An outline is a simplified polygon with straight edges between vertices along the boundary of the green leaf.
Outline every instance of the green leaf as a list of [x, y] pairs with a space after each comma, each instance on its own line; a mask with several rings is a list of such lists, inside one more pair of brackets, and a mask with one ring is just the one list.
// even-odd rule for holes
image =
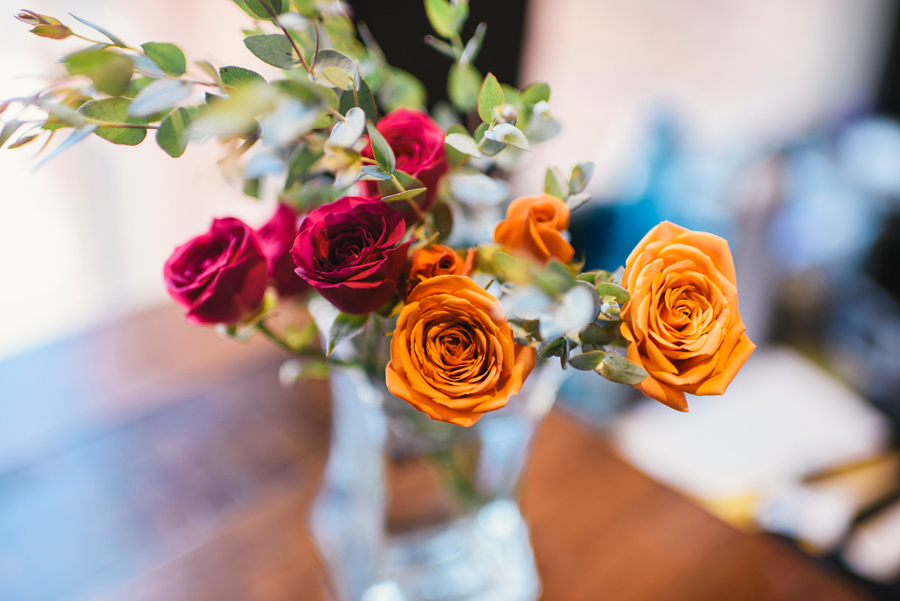
[[592, 350], [600, 350], [603, 346], [612, 342], [610, 334], [596, 323], [589, 323], [579, 334], [582, 347], [585, 351]]
[[111, 96], [120, 96], [127, 91], [134, 69], [132, 61], [127, 57], [117, 52], [105, 49], [90, 48], [85, 50], [71, 54], [62, 59], [69, 75], [85, 75], [93, 81], [97, 90]]
[[343, 53], [330, 49], [324, 49], [319, 52], [311, 75], [314, 82], [320, 85], [335, 87], [342, 90], [349, 90], [354, 88], [359, 78], [359, 67], [356, 61]]
[[271, 19], [271, 15], [262, 4], [264, 3], [271, 7], [276, 14], [281, 14], [284, 8], [282, 0], [234, 0], [235, 3], [250, 16], [259, 19]]
[[318, 161], [324, 155], [324, 151], [316, 151], [305, 145], [301, 145], [295, 150], [289, 161], [288, 174], [285, 188], [288, 188], [298, 181], [302, 181], [310, 167]]
[[445, 202], [439, 202], [434, 205], [430, 212], [432, 216], [435, 228], [439, 234], [439, 239], [445, 239], [451, 234], [453, 226], [453, 212], [449, 205]]
[[122, 40], [105, 29], [75, 15], [70, 13], [71, 16], [83, 24], [96, 30], [108, 38], [112, 43], [121, 48], [125, 48], [127, 45]]
[[451, 133], [446, 136], [445, 143], [446, 144], [459, 152], [475, 158], [482, 158], [483, 156], [477, 144], [473, 138], [466, 133]]
[[577, 194], [583, 192], [587, 186], [594, 172], [595, 166], [593, 162], [587, 162], [574, 166], [569, 182], [570, 194]]
[[456, 62], [450, 67], [448, 78], [448, 96], [454, 106], [461, 112], [468, 113], [477, 107], [478, 103], [480, 86], [482, 85], [482, 79], [480, 73], [472, 64]]
[[56, 25], [39, 25], [30, 30], [30, 32], [41, 37], [52, 39], [61, 40], [70, 37], [73, 33], [70, 28], [61, 24]]
[[449, 44], [435, 37], [429, 35], [424, 38], [425, 43], [433, 48], [442, 54], [455, 61], [459, 60], [461, 54]]
[[141, 45], [146, 55], [150, 58], [168, 75], [175, 77], [180, 77], [186, 73], [186, 58], [182, 50], [175, 45], [170, 43], [163, 43], [149, 42]]
[[366, 176], [382, 181], [390, 181], [392, 176], [379, 166], [377, 165], [366, 165], [361, 168], [361, 172]]
[[542, 101], [549, 101], [550, 95], [550, 88], [548, 84], [541, 82], [531, 84], [522, 90], [519, 99], [524, 105], [533, 105]]
[[[466, 128], [460, 124], [454, 123], [447, 128], [445, 134], [445, 151], [447, 159], [451, 166], [461, 165], [467, 161], [469, 155], [459, 151], [449, 144], [446, 143], [446, 136], [449, 136], [453, 134], [459, 134], [466, 137], [471, 138], [470, 134]], [[448, 107], [448, 110], [453, 110]], [[472, 140], [476, 145], [477, 149], [477, 144]]]
[[419, 109], [425, 106], [427, 98], [425, 87], [414, 75], [400, 69], [391, 68], [390, 75], [379, 92], [379, 100], [383, 108], [389, 112], [400, 107]]
[[[400, 184], [399, 188], [393, 180], [378, 182], [379, 193], [388, 203], [402, 203], [399, 208], [410, 207], [411, 201], [420, 205], [425, 199], [424, 191], [426, 188], [420, 180], [399, 170], [395, 170], [393, 176]], [[398, 208], [396, 204], [391, 208]], [[415, 192], [412, 194], [407, 194], [411, 191]]]
[[555, 356], [559, 356], [561, 368], [566, 369], [569, 360], [570, 342], [564, 335], [549, 342], [538, 354], [539, 357], [546, 359]]
[[360, 333], [367, 323], [369, 319], [369, 314], [357, 315], [353, 315], [341, 312], [338, 315], [328, 335], [326, 359], [331, 356], [336, 346], [341, 343], [352, 338]]
[[456, 25], [458, 7], [454, 7], [449, 0], [424, 0], [426, 15], [432, 27], [441, 37], [449, 39], [458, 32]]
[[226, 66], [219, 69], [219, 74], [225, 86], [235, 88], [256, 83], [266, 83], [265, 78], [251, 70], [236, 66]]
[[501, 123], [484, 132], [484, 137], [490, 140], [527, 151], [532, 150], [524, 133], [514, 126], [508, 123]]
[[373, 94], [364, 79], [360, 79], [360, 85], [355, 98], [352, 90], [348, 90], [343, 92], [340, 97], [340, 104], [338, 110], [342, 115], [346, 115], [349, 110], [357, 105], [355, 100], [358, 98], [359, 106], [365, 113], [367, 119], [377, 123], [378, 116], [377, 107]]
[[467, 43], [459, 59], [462, 62], [474, 63], [479, 53], [485, 37], [487, 29], [487, 24], [483, 22], [477, 26], [473, 36]]
[[555, 167], [549, 167], [545, 174], [545, 179], [544, 192], [564, 201], [569, 195], [569, 190], [567, 181], [565, 177], [559, 169]]
[[427, 188], [423, 187], [418, 188], [408, 189], [402, 192], [382, 197], [382, 201], [389, 203], [413, 198], [426, 192]]
[[0, 132], [0, 147], [15, 133], [22, 124], [22, 122], [15, 120], [11, 120], [5, 124]]
[[75, 128], [66, 140], [65, 140], [50, 153], [44, 157], [42, 161], [36, 166], [36, 170], [40, 168], [54, 158], [75, 145], [86, 137], [91, 133], [97, 130], [97, 125], [92, 124]]
[[129, 107], [129, 114], [133, 116], [149, 116], [170, 108], [190, 96], [193, 84], [187, 81], [172, 79], [161, 79], [153, 82], [145, 87], [137, 94]]
[[492, 123], [493, 119], [493, 108], [507, 104], [501, 87], [496, 78], [492, 73], [488, 73], [485, 77], [479, 92], [477, 106], [479, 115], [483, 122], [488, 123]]
[[[120, 97], [91, 101], [83, 105], [78, 112], [86, 117], [100, 121], [114, 123], [142, 125], [150, 122], [147, 117], [129, 116], [128, 111], [131, 100]], [[128, 145], [133, 146], [141, 143], [146, 138], [146, 130], [142, 128], [126, 128], [100, 127], [93, 133], [115, 144]]]
[[367, 122], [365, 112], [361, 109], [357, 107], [353, 107], [348, 111], [344, 121], [338, 120], [333, 127], [328, 139], [333, 145], [344, 148], [349, 148], [353, 146], [363, 133], [365, 131]]
[[640, 366], [612, 351], [607, 351], [600, 368], [596, 371], [605, 378], [610, 381], [630, 385], [634, 385], [639, 383], [648, 377], [648, 373]]
[[284, 34], [260, 34], [247, 37], [243, 40], [245, 45], [257, 58], [270, 65], [284, 69], [293, 69], [299, 62], [294, 52], [292, 45]]
[[603, 361], [606, 353], [604, 351], [596, 350], [569, 357], [569, 365], [576, 369], [583, 371], [594, 371]]
[[253, 198], [259, 199], [260, 189], [260, 185], [261, 183], [259, 178], [251, 178], [243, 180], [242, 192], [247, 196]]
[[212, 80], [220, 87], [224, 89], [224, 83], [218, 70], [208, 61], [204, 60], [196, 61], [197, 66], [213, 79]]
[[160, 148], [172, 157], [175, 158], [182, 156], [186, 149], [189, 137], [186, 133], [191, 123], [191, 119], [188, 111], [184, 108], [178, 108], [163, 119], [157, 132], [156, 137], [156, 141]]
[[39, 134], [33, 134], [29, 135], [25, 135], [20, 137], [9, 145], [7, 149], [14, 149], [22, 147], [32, 142], [38, 138]]
[[626, 289], [616, 284], [608, 282], [597, 284], [597, 292], [601, 297], [610, 296], [614, 297], [617, 303], [621, 305], [625, 303], [630, 299], [630, 295]]
[[367, 121], [367, 127], [375, 161], [380, 166], [386, 171], [393, 174], [396, 168], [396, 159], [392, 149], [383, 136], [377, 130], [373, 122]]

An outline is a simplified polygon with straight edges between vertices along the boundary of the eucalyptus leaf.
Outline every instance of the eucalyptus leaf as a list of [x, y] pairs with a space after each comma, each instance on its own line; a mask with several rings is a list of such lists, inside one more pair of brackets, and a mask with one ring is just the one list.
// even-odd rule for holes
[[594, 371], [604, 360], [606, 354], [604, 351], [596, 350], [569, 357], [569, 365], [576, 369], [583, 371]]
[[445, 137], [445, 144], [466, 155], [476, 158], [482, 158], [483, 156], [477, 144], [473, 138], [466, 133], [451, 133]]
[[[130, 99], [118, 97], [106, 99], [90, 101], [81, 106], [78, 112], [85, 117], [99, 121], [132, 125], [146, 125], [149, 121], [147, 117], [129, 115], [129, 107], [131, 103]], [[146, 138], [146, 129], [140, 128], [98, 127], [94, 133], [99, 136], [115, 144], [128, 145], [138, 145]]]
[[438, 34], [442, 37], [448, 39], [457, 34], [459, 31], [468, 14], [468, 5], [467, 0], [459, 0], [455, 6], [448, 0], [425, 0], [425, 7], [426, 15], [431, 25]]
[[478, 70], [471, 63], [461, 63], [457, 62], [451, 66], [448, 76], [448, 95], [451, 102], [461, 112], [468, 113], [477, 107], [482, 78]]
[[163, 43], [150, 42], [140, 45], [146, 55], [152, 59], [165, 73], [173, 77], [181, 77], [186, 71], [186, 59], [182, 50], [175, 45], [170, 43]]
[[5, 144], [8, 139], [14, 134], [23, 123], [17, 120], [11, 120], [5, 124], [0, 132], [0, 147]]
[[85, 138], [91, 133], [97, 131], [98, 127], [95, 123], [76, 128], [72, 131], [68, 138], [47, 155], [43, 159], [35, 168], [37, 170], [54, 158], [58, 156]]
[[577, 194], [584, 191], [593, 175], [595, 168], [594, 162], [587, 162], [574, 166], [569, 182], [570, 194]]
[[166, 73], [148, 56], [144, 54], [135, 54], [130, 56], [136, 71], [145, 76], [154, 79], [158, 79], [166, 77]]
[[545, 174], [544, 192], [561, 200], [565, 200], [569, 195], [569, 190], [568, 183], [565, 177], [559, 169], [555, 167], [549, 167]]
[[328, 139], [333, 145], [344, 148], [349, 148], [353, 146], [366, 129], [366, 114], [361, 108], [353, 107], [347, 113], [344, 121], [337, 121], [334, 126]]
[[607, 351], [602, 363], [596, 371], [605, 378], [613, 382], [631, 385], [638, 384], [648, 377], [648, 373], [640, 366], [612, 351]]
[[236, 66], [226, 66], [220, 68], [218, 72], [221, 79], [225, 86], [235, 88], [258, 83], [266, 83], [266, 80], [259, 74], [251, 70]]
[[379, 133], [373, 122], [369, 121], [367, 124], [367, 128], [373, 151], [373, 155], [376, 163], [389, 173], [393, 174], [396, 168], [396, 159], [392, 149], [380, 132]]
[[519, 100], [526, 105], [533, 105], [539, 102], [548, 102], [550, 97], [550, 88], [548, 84], [541, 82], [537, 82], [529, 85], [522, 90], [520, 95]]
[[300, 145], [293, 152], [289, 161], [288, 174], [285, 186], [286, 189], [298, 181], [302, 181], [309, 170], [316, 162], [324, 156], [324, 151], [317, 151], [305, 145]]
[[105, 36], [115, 45], [121, 48], [127, 47], [127, 45], [119, 38], [107, 30], [99, 26], [77, 16], [71, 13], [70, 14], [72, 17], [83, 24], [96, 30]]
[[284, 34], [259, 34], [244, 38], [244, 44], [255, 56], [264, 62], [273, 66], [284, 69], [293, 69], [299, 62], [295, 54], [291, 43]]
[[377, 180], [386, 181], [391, 180], [392, 175], [384, 170], [384, 169], [377, 165], [366, 165], [361, 168], [361, 171], [364, 175]]
[[328, 335], [326, 358], [330, 357], [337, 345], [352, 338], [360, 333], [368, 322], [369, 318], [369, 314], [357, 315], [353, 315], [340, 312], [334, 322]]
[[378, 94], [381, 105], [389, 112], [400, 107], [419, 109], [425, 106], [427, 98], [426, 90], [423, 84], [412, 74], [397, 68], [391, 68], [390, 74]]
[[579, 334], [583, 350], [598, 350], [607, 344], [612, 343], [612, 338], [608, 332], [597, 324], [592, 322], [583, 328]]
[[426, 192], [427, 188], [421, 187], [410, 189], [387, 196], [382, 197], [382, 201], [387, 203], [410, 199]]
[[630, 295], [626, 289], [614, 283], [608, 282], [604, 282], [597, 285], [596, 289], [600, 297], [612, 296], [621, 305], [629, 301]]
[[429, 35], [424, 38], [425, 43], [444, 55], [455, 61], [460, 59], [460, 54], [452, 46], [441, 40]]
[[376, 102], [371, 90], [365, 80], [360, 79], [359, 84], [359, 89], [354, 96], [353, 90], [346, 90], [341, 95], [338, 110], [342, 115], [346, 115], [351, 108], [355, 107], [358, 99], [358, 105], [365, 113], [367, 119], [377, 123], [378, 117], [378, 112]]
[[320, 85], [334, 87], [343, 90], [349, 90], [355, 88], [359, 78], [359, 65], [355, 60], [340, 52], [330, 49], [324, 49], [319, 52], [312, 72], [309, 76], [310, 80]]
[[582, 193], [573, 194], [568, 197], [565, 202], [570, 211], [574, 211], [584, 205], [591, 200], [591, 195], [587, 193], [582, 192]]
[[493, 114], [494, 108], [507, 104], [504, 95], [499, 83], [496, 78], [492, 73], [488, 73], [485, 77], [479, 92], [477, 105], [478, 113], [483, 122], [490, 123], [493, 121]]
[[189, 136], [186, 135], [191, 123], [191, 119], [188, 111], [184, 108], [178, 108], [163, 119], [157, 132], [156, 137], [157, 144], [171, 157], [176, 158], [182, 156], [185, 151], [188, 144]]
[[103, 48], [92, 47], [66, 56], [62, 60], [66, 67], [68, 73], [72, 75], [84, 75], [90, 78], [98, 90], [111, 96], [119, 96], [127, 91], [134, 69], [134, 64], [131, 59], [117, 51], [110, 50]]
[[495, 126], [485, 132], [484, 137], [490, 140], [527, 151], [532, 150], [527, 138], [523, 132], [514, 126], [508, 123], [502, 123]]
[[459, 58], [460, 62], [464, 62], [473, 63], [476, 59], [481, 49], [487, 30], [487, 24], [483, 22], [477, 26], [472, 38], [467, 42], [461, 55]]
[[192, 92], [193, 84], [187, 81], [172, 79], [160, 79], [144, 87], [135, 97], [128, 109], [130, 115], [139, 117], [149, 116], [172, 107], [181, 101], [189, 97]]

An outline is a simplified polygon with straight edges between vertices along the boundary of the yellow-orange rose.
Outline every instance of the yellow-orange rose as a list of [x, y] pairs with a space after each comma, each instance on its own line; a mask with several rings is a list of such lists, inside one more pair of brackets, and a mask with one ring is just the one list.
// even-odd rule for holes
[[447, 246], [436, 244], [431, 244], [415, 251], [406, 266], [404, 276], [405, 283], [404, 292], [405, 297], [422, 281], [441, 275], [469, 275], [473, 267], [475, 256], [474, 250], [470, 249], [464, 259], [455, 251]]
[[496, 226], [494, 233], [494, 240], [511, 251], [528, 256], [544, 264], [554, 257], [564, 263], [571, 261], [574, 255], [574, 249], [561, 233], [569, 227], [570, 210], [562, 200], [548, 194], [543, 194], [537, 197], [522, 197], [515, 200], [508, 207], [505, 219]]
[[510, 397], [518, 392], [535, 364], [535, 352], [533, 348], [516, 344], [499, 301], [466, 276], [446, 275], [423, 281], [413, 290], [400, 314], [391, 342], [391, 359], [386, 370], [386, 384], [391, 393], [407, 402], [433, 419], [470, 427], [485, 413], [504, 407]]
[[688, 411], [685, 392], [697, 395], [722, 394], [756, 347], [745, 334], [745, 327], [739, 314], [735, 273], [732, 256], [725, 240], [709, 233], [693, 232], [669, 222], [663, 222], [649, 232], [628, 257], [622, 283], [632, 296], [622, 309], [623, 323], [620, 330], [628, 342], [627, 359], [644, 367], [650, 376], [635, 387], [647, 396], [678, 410]]

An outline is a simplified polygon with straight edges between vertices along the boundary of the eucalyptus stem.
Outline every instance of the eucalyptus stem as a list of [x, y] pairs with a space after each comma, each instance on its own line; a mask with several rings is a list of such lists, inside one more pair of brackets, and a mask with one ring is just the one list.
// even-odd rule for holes
[[297, 352], [286, 340], [279, 336], [266, 325], [263, 321], [260, 321], [255, 324], [256, 329], [270, 340], [283, 349], [292, 354], [297, 354]]
[[[282, 31], [297, 54], [300, 61], [308, 73], [312, 73], [312, 69], [305, 59], [304, 55], [300, 48], [287, 29], [280, 21], [277, 14], [268, 4], [268, 2], [262, 1], [260, 3], [270, 15], [273, 21]], [[314, 56], [314, 63], [317, 56], [318, 52]]]

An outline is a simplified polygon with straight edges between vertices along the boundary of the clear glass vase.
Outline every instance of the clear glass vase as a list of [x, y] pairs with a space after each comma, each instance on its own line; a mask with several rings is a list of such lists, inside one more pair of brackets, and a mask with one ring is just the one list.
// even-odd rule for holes
[[333, 422], [329, 459], [310, 516], [312, 534], [326, 566], [339, 601], [536, 601], [542, 592], [527, 528], [519, 507], [519, 484], [536, 432], [555, 399], [564, 375], [557, 364], [538, 365], [521, 392], [503, 409], [486, 415], [470, 429], [433, 421], [388, 393], [380, 379], [355, 369], [336, 370], [332, 376]]

